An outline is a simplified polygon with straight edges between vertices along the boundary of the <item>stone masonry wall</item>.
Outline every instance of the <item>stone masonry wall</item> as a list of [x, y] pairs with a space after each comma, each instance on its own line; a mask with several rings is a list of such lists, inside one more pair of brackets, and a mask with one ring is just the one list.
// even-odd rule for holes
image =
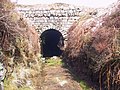
[[19, 7], [18, 5], [17, 9], [19, 13], [23, 15], [23, 17], [27, 19], [31, 24], [35, 26], [35, 28], [39, 33], [40, 34], [46, 30], [49, 29], [53, 28], [54, 29], [58, 30], [62, 33], [63, 37], [66, 37], [67, 35], [67, 31], [74, 22], [80, 18], [80, 16], [87, 14], [89, 11], [89, 14], [94, 10], [92, 9], [76, 6], [65, 4], [60, 4], [62, 5], [56, 4], [53, 5], [51, 5], [41, 6], [43, 7], [39, 6], [29, 6]]

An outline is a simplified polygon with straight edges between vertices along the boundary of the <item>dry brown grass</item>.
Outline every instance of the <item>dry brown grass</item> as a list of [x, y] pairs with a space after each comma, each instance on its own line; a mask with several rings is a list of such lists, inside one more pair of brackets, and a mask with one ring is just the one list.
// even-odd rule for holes
[[[101, 82], [103, 86], [103, 88], [106, 88], [105, 90], [111, 90], [111, 88], [112, 87], [110, 83], [114, 82], [114, 81], [110, 81], [110, 83], [106, 81], [109, 81], [108, 79], [111, 78], [111, 76], [108, 75], [110, 70], [109, 70], [112, 67], [111, 64], [113, 65], [113, 69], [116, 68], [116, 70], [111, 70], [110, 75], [112, 75], [114, 73], [114, 76], [117, 77], [118, 75], [117, 73], [119, 72], [120, 69], [120, 22], [119, 22], [119, 19], [120, 19], [120, 2], [117, 3], [116, 6], [104, 14], [105, 14], [99, 17], [96, 18], [91, 18], [86, 20], [86, 21], [79, 21], [73, 24], [73, 26], [69, 29], [69, 32], [68, 32], [68, 42], [67, 42], [67, 46], [65, 52], [64, 52], [64, 59], [73, 69], [79, 75], [80, 73], [84, 73], [84, 75], [88, 76], [89, 78], [91, 78], [92, 82], [99, 84], [99, 74], [101, 74], [102, 78], [106, 77], [105, 81], [108, 83], [104, 83], [103, 81]], [[102, 73], [99, 72], [101, 71], [102, 67], [105, 67], [106, 70], [106, 72], [104, 72], [104, 69]], [[119, 79], [117, 82], [119, 82], [119, 83], [114, 83], [115, 86], [117, 86], [120, 85]], [[116, 89], [115, 90], [118, 90], [119, 89], [119, 87], [116, 87]], [[117, 65], [116, 67], [115, 65]], [[109, 67], [109, 69], [107, 67]], [[105, 75], [103, 73], [105, 73]], [[107, 75], [107, 77], [105, 75]], [[114, 77], [112, 77], [113, 79]], [[115, 64], [115, 65], [112, 64]]]
[[[7, 68], [5, 88], [11, 88], [11, 90], [23, 90], [22, 88], [29, 90], [31, 90], [26, 88], [27, 87], [33, 87], [33, 89], [32, 90], [34, 89], [36, 85], [36, 82], [33, 81], [35, 81], [41, 77], [40, 71], [41, 71], [40, 53], [40, 49], [39, 38], [37, 31], [31, 26], [14, 10], [14, 6], [12, 3], [8, 2], [0, 2], [1, 7], [0, 8], [0, 54], [0, 62], [3, 63], [4, 63], [6, 70]], [[30, 80], [31, 84], [27, 86], [27, 80], [29, 82]], [[38, 76], [39, 74], [39, 77], [35, 77]], [[38, 81], [37, 83], [38, 84]]]

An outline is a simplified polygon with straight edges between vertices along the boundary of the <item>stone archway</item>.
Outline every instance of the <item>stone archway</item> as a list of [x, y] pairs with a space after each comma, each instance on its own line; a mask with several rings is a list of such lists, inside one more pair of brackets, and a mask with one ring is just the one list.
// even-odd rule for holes
[[45, 31], [41, 34], [40, 39], [41, 37], [41, 52], [44, 58], [45, 57], [60, 56], [62, 54], [62, 50], [59, 48], [64, 46], [64, 42], [62, 34], [57, 30], [53, 29], [49, 29]]

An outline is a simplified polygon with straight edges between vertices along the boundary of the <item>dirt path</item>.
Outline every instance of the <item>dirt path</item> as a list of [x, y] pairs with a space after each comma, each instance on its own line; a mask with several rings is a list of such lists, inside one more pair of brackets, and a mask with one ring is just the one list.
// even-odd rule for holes
[[42, 84], [42, 90], [82, 90], [82, 89], [79, 84], [79, 83], [74, 80], [73, 79], [71, 75], [67, 69], [63, 68], [61, 63], [59, 59], [54, 59], [52, 60], [48, 60], [46, 64], [45, 62], [44, 72], [43, 76], [44, 78], [44, 82]]

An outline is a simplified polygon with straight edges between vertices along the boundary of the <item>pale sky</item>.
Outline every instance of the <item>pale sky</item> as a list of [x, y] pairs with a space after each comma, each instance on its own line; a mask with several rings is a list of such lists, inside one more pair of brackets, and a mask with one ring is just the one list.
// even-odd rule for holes
[[106, 7], [114, 2], [118, 1], [116, 0], [10, 0], [13, 2], [17, 1], [19, 5], [20, 4], [30, 5], [37, 4], [46, 4], [59, 3], [65, 3], [77, 5], [83, 6], [94, 7]]

